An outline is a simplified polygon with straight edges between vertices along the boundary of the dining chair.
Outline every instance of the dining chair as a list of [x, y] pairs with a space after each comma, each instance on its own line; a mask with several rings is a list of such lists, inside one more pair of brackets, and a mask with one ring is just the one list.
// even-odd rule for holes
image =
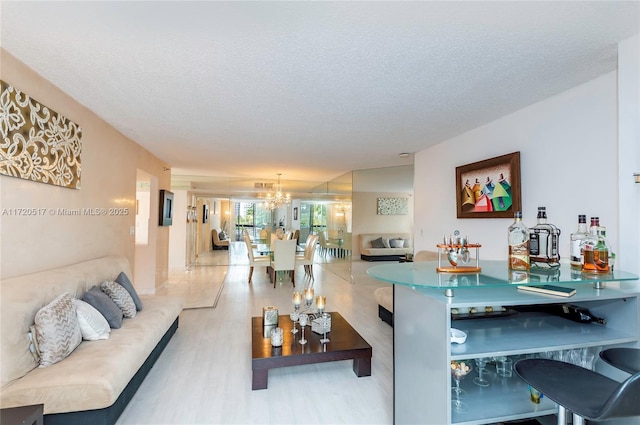
[[248, 283], [252, 283], [252, 278], [254, 267], [258, 266], [261, 267], [269, 267], [271, 263], [269, 256], [255, 256], [253, 251], [253, 247], [250, 238], [245, 234], [244, 239], [247, 248], [250, 265], [250, 271], [249, 276]]
[[305, 246], [304, 255], [296, 255], [295, 262], [296, 266], [303, 265], [305, 269], [305, 276], [309, 276], [314, 281], [313, 271], [312, 267], [314, 262], [315, 251], [317, 246], [317, 235], [310, 234], [307, 238]]
[[270, 250], [273, 252], [275, 249], [275, 241], [280, 240], [277, 235], [278, 234], [272, 233], [270, 235]]
[[295, 240], [277, 240], [274, 243], [273, 258], [271, 265], [274, 288], [276, 287], [276, 276], [279, 271], [283, 272], [285, 271], [290, 272], [293, 287], [295, 287], [295, 254], [297, 245]]
[[346, 232], [344, 233], [343, 242], [341, 248], [343, 252], [344, 256], [344, 257], [351, 256], [352, 250], [352, 233], [350, 232]]
[[268, 235], [268, 233], [266, 229], [260, 229], [259, 232], [259, 238], [264, 241], [266, 242]]
[[339, 244], [332, 243], [328, 240], [324, 231], [320, 231], [318, 234], [320, 243], [321, 253], [322, 255], [326, 255], [328, 251], [332, 256], [335, 250], [339, 248]]

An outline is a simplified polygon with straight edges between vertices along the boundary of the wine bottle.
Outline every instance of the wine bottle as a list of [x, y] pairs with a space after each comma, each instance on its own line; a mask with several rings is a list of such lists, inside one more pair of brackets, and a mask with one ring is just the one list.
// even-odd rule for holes
[[606, 325], [606, 320], [594, 315], [586, 308], [566, 303], [568, 304], [541, 304], [529, 305], [507, 306], [504, 308], [515, 310], [521, 312], [543, 312], [557, 316], [580, 323], [597, 323], [602, 325]]
[[562, 304], [560, 309], [556, 309], [557, 313], [556, 314], [562, 317], [566, 318], [575, 322], [584, 323], [590, 323], [594, 322], [599, 324], [606, 325], [606, 320], [602, 318], [597, 317], [591, 313], [588, 309], [576, 305], [570, 304]]

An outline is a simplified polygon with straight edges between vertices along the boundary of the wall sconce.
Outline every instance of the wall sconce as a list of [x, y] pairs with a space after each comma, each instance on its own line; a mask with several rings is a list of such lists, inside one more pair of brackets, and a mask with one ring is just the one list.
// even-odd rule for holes
[[634, 179], [636, 184], [640, 184], [640, 172], [632, 174], [634, 175]]

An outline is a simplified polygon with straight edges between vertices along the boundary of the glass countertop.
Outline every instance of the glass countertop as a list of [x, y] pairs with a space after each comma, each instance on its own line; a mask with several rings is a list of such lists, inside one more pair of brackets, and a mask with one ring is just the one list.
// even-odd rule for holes
[[616, 270], [610, 273], [596, 274], [589, 274], [573, 269], [567, 264], [562, 264], [559, 268], [551, 269], [532, 268], [529, 272], [509, 270], [507, 261], [480, 261], [479, 265], [482, 270], [478, 273], [440, 273], [436, 271], [438, 261], [423, 261], [410, 263], [387, 264], [370, 267], [367, 271], [368, 275], [379, 280], [395, 284], [433, 288], [452, 289], [466, 287], [551, 284], [556, 285], [635, 280], [640, 278], [632, 273]]

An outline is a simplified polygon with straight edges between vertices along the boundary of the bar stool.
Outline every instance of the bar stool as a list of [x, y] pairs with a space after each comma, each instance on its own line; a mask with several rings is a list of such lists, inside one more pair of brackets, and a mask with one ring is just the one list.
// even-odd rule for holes
[[573, 425], [584, 425], [584, 419], [596, 421], [603, 421], [608, 419], [640, 416], [640, 404], [637, 400], [640, 396], [640, 373], [636, 373], [621, 383], [593, 371], [569, 363], [547, 359], [524, 359], [518, 361], [514, 366], [516, 373], [528, 384], [542, 393], [548, 398], [558, 404], [558, 425], [566, 425], [566, 411], [573, 412]]
[[640, 372], [640, 349], [636, 348], [609, 348], [611, 349], [606, 349], [600, 352], [600, 357], [607, 363], [616, 368], [633, 375]]

